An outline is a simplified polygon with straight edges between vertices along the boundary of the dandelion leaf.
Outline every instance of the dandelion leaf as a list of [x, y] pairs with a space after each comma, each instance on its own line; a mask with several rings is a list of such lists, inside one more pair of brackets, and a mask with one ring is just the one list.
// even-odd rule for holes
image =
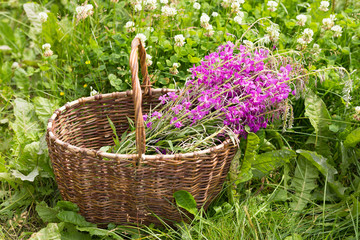
[[354, 130], [348, 134], [344, 142], [344, 146], [347, 147], [355, 147], [360, 141], [360, 128], [358, 128]]
[[291, 201], [290, 206], [293, 210], [298, 211], [304, 209], [311, 198], [311, 192], [317, 187], [316, 182], [318, 178], [318, 171], [315, 166], [312, 165], [307, 159], [303, 157], [299, 157], [297, 163], [294, 176], [291, 183], [291, 186], [295, 192], [292, 198], [292, 203]]
[[281, 149], [283, 150], [276, 150], [268, 152], [267, 152], [257, 155], [254, 163], [252, 163], [253, 172], [254, 176], [258, 177], [262, 177], [264, 176], [273, 170], [284, 165], [284, 164], [289, 162], [292, 159], [296, 157], [296, 153], [294, 151], [286, 149]]
[[48, 223], [53, 222], [57, 222], [59, 221], [57, 217], [55, 216], [57, 215], [59, 211], [53, 208], [48, 207], [48, 205], [43, 201], [36, 205], [36, 211], [40, 217], [43, 221]]
[[244, 155], [244, 157], [239, 176], [238, 175], [239, 182], [244, 182], [249, 180], [252, 178], [251, 165], [255, 160], [256, 154], [259, 147], [260, 141], [259, 137], [254, 133], [250, 132], [247, 136], [247, 140], [246, 149]]
[[316, 136], [315, 143], [315, 150], [319, 153], [323, 155], [328, 157], [332, 154], [327, 144], [327, 140], [322, 137], [328, 137], [332, 135], [332, 134], [329, 128], [331, 117], [327, 109], [325, 104], [321, 98], [317, 96], [314, 92], [310, 91], [306, 94], [305, 103], [305, 116], [309, 118], [311, 124], [314, 128]]
[[345, 189], [341, 184], [341, 183], [335, 180], [335, 174], [337, 174], [338, 173], [336, 169], [326, 161], [326, 158], [320, 155], [315, 152], [304, 150], [299, 149], [299, 150], [295, 151], [305, 158], [319, 170], [326, 179], [329, 184], [329, 185], [336, 194], [338, 197], [343, 198]]
[[33, 234], [29, 239], [30, 240], [47, 240], [51, 239], [56, 240], [60, 240], [61, 238], [61, 231], [62, 231], [64, 227], [64, 223], [49, 223], [46, 227], [42, 229], [38, 232]]

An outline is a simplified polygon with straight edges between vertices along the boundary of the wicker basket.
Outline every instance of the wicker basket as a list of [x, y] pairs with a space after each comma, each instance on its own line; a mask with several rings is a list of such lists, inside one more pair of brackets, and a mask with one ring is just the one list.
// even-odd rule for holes
[[[167, 155], [144, 155], [145, 147], [145, 133], [142, 112], [147, 112], [159, 103], [159, 96], [174, 90], [164, 89], [150, 89], [147, 68], [145, 63], [146, 53], [139, 39], [135, 38], [132, 43], [132, 49], [130, 57], [130, 66], [132, 73], [133, 91], [111, 93], [78, 99], [65, 105], [56, 111], [49, 120], [47, 128], [47, 140], [49, 152], [58, 186], [63, 199], [78, 204], [80, 212], [88, 221], [99, 224], [114, 223], [120, 224], [133, 223], [141, 224], [160, 223], [155, 215], [163, 218], [166, 222], [181, 221], [182, 217], [174, 202], [173, 193], [179, 190], [186, 190], [193, 195], [198, 205], [206, 208], [219, 192], [228, 172], [231, 161], [236, 151], [236, 147], [228, 141], [218, 146], [201, 151], [183, 154]], [[130, 155], [114, 154], [99, 151], [100, 147], [113, 144], [113, 133], [108, 121], [108, 116], [115, 125], [119, 136], [128, 129], [128, 117], [135, 120], [136, 128], [137, 154]], [[140, 61], [144, 80], [145, 90], [141, 91], [138, 75], [138, 51], [140, 55]]]

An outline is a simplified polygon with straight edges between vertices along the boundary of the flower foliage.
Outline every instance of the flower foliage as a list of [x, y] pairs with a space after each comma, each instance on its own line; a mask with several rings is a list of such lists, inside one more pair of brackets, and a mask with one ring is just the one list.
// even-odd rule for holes
[[[291, 65], [282, 66], [279, 70], [274, 68], [273, 62], [268, 50], [263, 48], [251, 49], [242, 45], [238, 47], [229, 41], [226, 45], [219, 46], [217, 51], [206, 56], [199, 66], [195, 66], [190, 69], [192, 75], [186, 85], [186, 89], [177, 94], [172, 92], [162, 96], [159, 99], [163, 104], [168, 103], [172, 118], [170, 122], [175, 128], [180, 128], [188, 124], [195, 125], [200, 121], [207, 119], [216, 119], [224, 125], [230, 128], [234, 133], [242, 136], [246, 136], [248, 130], [255, 132], [267, 126], [269, 119], [269, 113], [273, 112], [277, 113], [281, 111], [281, 103], [288, 98], [291, 89], [288, 83], [292, 70]], [[150, 119], [157, 119], [158, 111], [154, 117]]]

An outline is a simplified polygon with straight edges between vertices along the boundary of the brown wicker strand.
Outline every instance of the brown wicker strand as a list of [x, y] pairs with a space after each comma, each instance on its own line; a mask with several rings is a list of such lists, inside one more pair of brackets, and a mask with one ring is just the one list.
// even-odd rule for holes
[[135, 115], [136, 137], [136, 143], [137, 151], [139, 155], [139, 162], [142, 156], [145, 152], [145, 130], [142, 109], [142, 95], [141, 88], [138, 76], [138, 49], [140, 53], [140, 58], [141, 64], [143, 71], [143, 75], [145, 75], [145, 81], [148, 80], [146, 65], [146, 53], [144, 47], [143, 47], [139, 38], [135, 38], [132, 42], [131, 46], [132, 48], [130, 56], [129, 63], [132, 75], [132, 87], [134, 92], [133, 97], [135, 108]]

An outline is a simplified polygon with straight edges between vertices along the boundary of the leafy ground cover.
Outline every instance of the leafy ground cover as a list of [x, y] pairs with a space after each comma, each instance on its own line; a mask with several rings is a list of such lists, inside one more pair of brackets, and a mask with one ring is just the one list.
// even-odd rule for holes
[[[0, 143], [0, 239], [221, 239], [360, 239], [359, 227], [360, 213], [360, 125], [359, 73], [360, 63], [360, 3], [354, 0], [312, 1], [233, 1], [229, 0], [195, 1], [130, 1], [104, 0], [80, 2], [70, 0], [29, 2], [12, 0], [0, 4]], [[228, 41], [241, 43], [251, 47], [261, 45], [296, 62], [306, 69], [306, 75], [292, 87], [299, 93], [288, 101], [289, 115], [255, 134], [251, 133], [239, 143], [241, 150], [234, 161], [222, 193], [206, 212], [199, 210], [190, 224], [179, 223], [174, 228], [165, 224], [161, 229], [151, 226], [127, 227], [110, 224], [105, 230], [85, 221], [74, 204], [62, 201], [55, 182], [45, 140], [45, 124], [53, 111], [67, 102], [84, 96], [130, 89], [131, 79], [128, 65], [131, 41], [136, 36], [142, 37], [147, 49], [149, 70], [153, 87], [182, 87], [190, 74], [187, 69], [199, 64], [203, 57]]]

